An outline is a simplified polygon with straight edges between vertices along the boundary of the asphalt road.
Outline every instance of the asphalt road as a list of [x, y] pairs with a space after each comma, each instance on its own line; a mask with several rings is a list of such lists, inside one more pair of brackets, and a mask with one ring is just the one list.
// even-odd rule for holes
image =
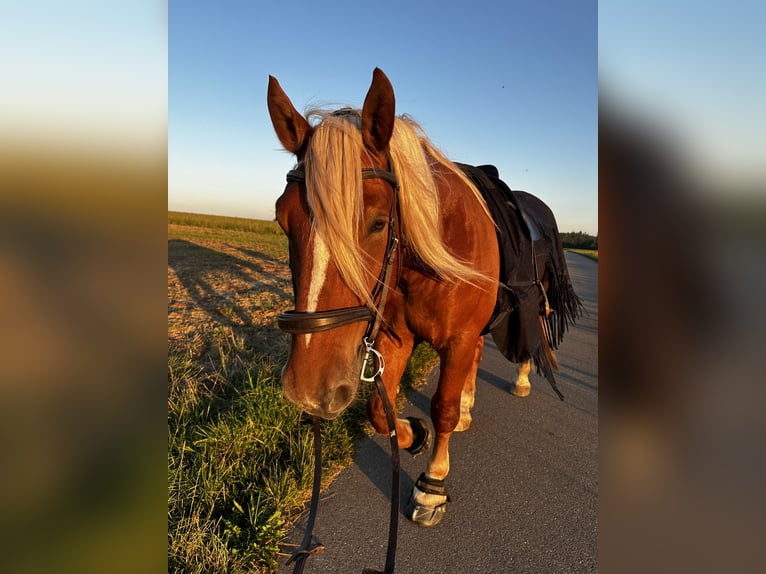
[[[575, 290], [585, 303], [586, 315], [570, 330], [557, 352], [561, 371], [555, 375], [566, 400], [560, 402], [544, 378], [531, 374], [532, 392], [528, 398], [516, 398], [507, 391], [517, 366], [505, 360], [488, 336], [479, 370], [472, 427], [468, 431], [454, 434], [450, 446], [451, 469], [447, 484], [452, 501], [442, 522], [432, 529], [419, 528], [400, 514], [396, 569], [398, 574], [530, 573], [579, 573], [597, 571], [598, 505], [598, 361], [597, 264], [581, 255], [567, 253], [567, 261]], [[364, 567], [384, 569], [390, 501], [390, 458], [387, 438], [377, 436], [360, 441], [353, 465], [341, 473], [321, 499], [314, 533], [327, 549], [309, 558], [304, 573], [360, 573]], [[412, 392], [402, 415], [427, 417], [439, 371], [432, 373], [427, 384]], [[400, 509], [404, 507], [415, 480], [425, 468], [427, 455], [414, 459], [402, 450], [401, 496]], [[300, 543], [305, 517], [288, 539]], [[280, 572], [292, 571], [282, 565]]]

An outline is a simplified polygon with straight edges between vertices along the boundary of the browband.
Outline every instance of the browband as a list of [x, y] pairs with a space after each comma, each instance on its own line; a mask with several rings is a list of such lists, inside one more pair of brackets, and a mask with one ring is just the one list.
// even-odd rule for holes
[[[387, 181], [397, 192], [400, 188], [396, 175], [391, 170], [382, 170], [374, 168], [364, 168], [361, 170], [362, 174], [362, 179], [371, 179], [378, 178]], [[293, 170], [288, 171], [286, 178], [288, 182], [305, 182], [305, 172], [304, 163], [300, 162]]]

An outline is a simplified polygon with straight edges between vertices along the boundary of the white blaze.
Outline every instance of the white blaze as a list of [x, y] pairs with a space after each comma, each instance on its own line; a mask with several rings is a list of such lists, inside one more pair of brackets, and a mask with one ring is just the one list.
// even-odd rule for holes
[[[314, 240], [312, 266], [312, 270], [309, 288], [308, 298], [306, 308], [307, 312], [315, 312], [317, 308], [320, 293], [326, 278], [326, 274], [330, 256], [329, 251], [324, 241], [318, 234], [314, 233]], [[311, 338], [311, 333], [305, 335], [305, 344], [307, 348]]]

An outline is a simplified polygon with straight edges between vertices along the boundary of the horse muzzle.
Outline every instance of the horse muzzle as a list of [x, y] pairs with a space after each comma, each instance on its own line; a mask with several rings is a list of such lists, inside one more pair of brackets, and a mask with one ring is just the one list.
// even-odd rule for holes
[[301, 381], [296, 373], [286, 365], [282, 373], [282, 381], [283, 391], [286, 399], [308, 414], [329, 420], [334, 419], [344, 411], [355, 399], [359, 385], [359, 381], [353, 377], [344, 377], [329, 379], [321, 379], [313, 384], [305, 385], [312, 382], [305, 379]]

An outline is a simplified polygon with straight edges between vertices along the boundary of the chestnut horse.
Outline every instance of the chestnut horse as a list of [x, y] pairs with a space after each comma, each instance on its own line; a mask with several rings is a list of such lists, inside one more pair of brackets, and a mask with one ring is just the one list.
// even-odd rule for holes
[[[285, 397], [310, 415], [334, 419], [356, 398], [360, 371], [372, 323], [376, 324], [374, 351], [386, 359], [382, 379], [389, 399], [394, 405], [401, 377], [414, 347], [421, 341], [429, 341], [440, 357], [439, 385], [430, 403], [434, 437], [425, 421], [411, 418], [395, 420], [397, 445], [415, 454], [433, 445], [427, 468], [413, 488], [407, 517], [424, 527], [436, 524], [443, 516], [447, 500], [444, 482], [450, 470], [449, 443], [452, 432], [468, 428], [478, 366], [484, 343], [482, 333], [494, 312], [499, 282], [499, 250], [495, 226], [482, 195], [458, 167], [436, 150], [416, 123], [406, 116], [396, 116], [393, 87], [377, 67], [361, 110], [311, 111], [305, 119], [295, 108], [274, 77], [269, 80], [268, 107], [274, 129], [284, 148], [296, 156], [299, 164], [288, 175], [288, 185], [276, 204], [276, 218], [288, 238], [296, 309], [280, 318], [280, 326], [293, 334], [289, 358], [281, 374]], [[367, 404], [369, 418], [377, 433], [389, 434], [380, 395], [373, 393]], [[528, 384], [529, 361], [520, 367], [520, 387]]]

